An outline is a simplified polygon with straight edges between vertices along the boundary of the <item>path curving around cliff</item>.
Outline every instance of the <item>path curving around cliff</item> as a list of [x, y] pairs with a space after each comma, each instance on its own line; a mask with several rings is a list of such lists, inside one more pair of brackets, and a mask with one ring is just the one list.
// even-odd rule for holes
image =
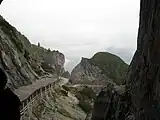
[[[38, 81], [36, 81], [31, 84], [27, 86], [23, 86], [18, 89], [17, 89], [14, 91], [15, 93], [20, 99], [22, 101], [28, 98], [33, 93], [37, 90], [50, 84], [58, 81], [57, 78], [56, 78], [52, 75], [49, 75], [41, 77]], [[58, 84], [63, 85], [67, 83], [68, 81], [68, 79], [61, 77], [60, 76], [60, 80]]]

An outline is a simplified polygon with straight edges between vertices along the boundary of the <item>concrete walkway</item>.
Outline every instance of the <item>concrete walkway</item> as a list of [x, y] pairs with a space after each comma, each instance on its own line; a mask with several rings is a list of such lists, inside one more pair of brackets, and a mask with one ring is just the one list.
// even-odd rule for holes
[[17, 89], [14, 91], [15, 93], [20, 99], [22, 101], [29, 97], [31, 94], [40, 88], [44, 87], [56, 81], [56, 77], [55, 79], [52, 75], [48, 75], [50, 76], [47, 76], [43, 78], [40, 78], [42, 79], [35, 81], [37, 82], [34, 82], [31, 84], [27, 86], [23, 86], [18, 89]]

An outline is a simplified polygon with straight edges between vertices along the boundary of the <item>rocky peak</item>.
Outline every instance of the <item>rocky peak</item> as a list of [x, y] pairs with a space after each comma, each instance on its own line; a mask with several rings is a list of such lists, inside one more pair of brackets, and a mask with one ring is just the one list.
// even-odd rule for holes
[[[96, 53], [91, 59], [86, 58], [82, 58], [81, 62], [75, 67], [71, 73], [71, 77], [70, 79], [72, 84], [80, 84], [78, 83], [87, 84], [91, 84], [104, 85], [108, 83], [113, 83], [115, 82], [117, 84], [122, 84], [122, 82], [126, 73], [128, 65], [121, 59], [118, 57], [112, 54], [105, 52], [98, 52], [100, 53]], [[122, 76], [124, 77], [121, 77]]]

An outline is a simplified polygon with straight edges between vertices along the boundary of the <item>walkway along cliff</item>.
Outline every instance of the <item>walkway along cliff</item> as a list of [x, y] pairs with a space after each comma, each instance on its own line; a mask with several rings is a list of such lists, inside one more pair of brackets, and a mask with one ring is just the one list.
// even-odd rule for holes
[[8, 23], [1, 15], [0, 17], [0, 50], [2, 54], [0, 54], [0, 67], [2, 67], [6, 72], [8, 76], [8, 86], [13, 89], [16, 89], [22, 86], [31, 84], [32, 83], [39, 79], [39, 76], [42, 76], [49, 73], [46, 72], [49, 72], [53, 74], [57, 74], [60, 70], [62, 75], [64, 71], [64, 68], [65, 58], [63, 54], [58, 51], [51, 51], [53, 50], [43, 48], [40, 44], [36, 45], [30, 43], [30, 41], [15, 28]]
[[[159, 120], [160, 118], [160, 56], [160, 14], [160, 0], [141, 0], [140, 7], [140, 15], [139, 30], [137, 44], [137, 49], [134, 56], [132, 61], [129, 67], [126, 79], [125, 84], [121, 85], [117, 85], [110, 83], [106, 85], [96, 98], [94, 102], [94, 108], [91, 117], [92, 120]], [[56, 73], [56, 68], [60, 68], [59, 70], [64, 72], [63, 63], [65, 61], [63, 55], [57, 51], [53, 51], [45, 49], [39, 45], [37, 46], [30, 44], [27, 38], [20, 33], [0, 16], [0, 50], [3, 51], [0, 57], [0, 67], [3, 67], [6, 71], [9, 78], [8, 86], [14, 89], [20, 88], [18, 89], [17, 94], [21, 93], [23, 91], [21, 87], [25, 85], [33, 84], [37, 81], [41, 79], [40, 75], [41, 76], [48, 74], [47, 72]], [[54, 80], [52, 81], [48, 80], [47, 84], [38, 88], [34, 89], [30, 94], [26, 93], [27, 97], [20, 96], [23, 104], [21, 114], [24, 115], [26, 110], [27, 112], [28, 110], [26, 118], [28, 120], [34, 115], [34, 119], [37, 115], [38, 116], [42, 117], [41, 120], [45, 120], [44, 116], [50, 118], [57, 119], [57, 116], [61, 118], [60, 120], [71, 120], [75, 119], [84, 120], [86, 116], [90, 110], [90, 105], [86, 112], [83, 110], [85, 103], [79, 104], [81, 102], [74, 95], [66, 90], [70, 88], [61, 89], [62, 86], [58, 86], [57, 89], [53, 90]], [[52, 105], [44, 100], [36, 96], [45, 96], [45, 100], [50, 96], [53, 100]], [[52, 60], [45, 56], [48, 52], [51, 56]], [[46, 108], [44, 112], [44, 102], [47, 106], [47, 110]], [[33, 102], [38, 106], [33, 107]], [[57, 56], [59, 56], [60, 60], [57, 60]], [[54, 94], [50, 94], [50, 91], [54, 92]], [[36, 114], [33, 114], [34, 112], [29, 111], [36, 111]], [[57, 110], [56, 114], [52, 113]], [[41, 115], [45, 112], [45, 116]], [[51, 79], [48, 76], [47, 79]]]
[[130, 65], [126, 81], [126, 90], [122, 92], [116, 89], [112, 86], [103, 90], [96, 99], [92, 116], [92, 120], [160, 120], [160, 56], [160, 21], [160, 0], [141, 0], [140, 7], [140, 15], [139, 30], [137, 44], [137, 49]]
[[[38, 45], [31, 44], [29, 40], [12, 26], [1, 16], [0, 17], [0, 67], [4, 69], [8, 77], [8, 81], [7, 86], [11, 88], [19, 97], [21, 99], [22, 105], [20, 109], [21, 111], [21, 120], [44, 120], [48, 119], [63, 120], [85, 120], [86, 116], [90, 112], [92, 108], [93, 100], [96, 96], [94, 92], [89, 88], [85, 86], [80, 87], [64, 86], [68, 81], [67, 77], [71, 77], [70, 76], [69, 72], [65, 71], [64, 68], [65, 56], [58, 51], [43, 48], [38, 42]], [[64, 77], [58, 77], [62, 75]]]
[[50, 95], [51, 97], [54, 87], [55, 89], [56, 84], [62, 84], [60, 85], [66, 84], [65, 79], [66, 78], [61, 78], [58, 80], [51, 75], [49, 76], [45, 76], [41, 78], [42, 79], [32, 84], [27, 86], [23, 86], [18, 89], [15, 90], [15, 94], [17, 94], [18, 95], [20, 99], [22, 104], [20, 108], [21, 116], [21, 120], [25, 120], [25, 119], [29, 120], [31, 119], [33, 115], [32, 116], [33, 112], [33, 107], [40, 98], [43, 99], [48, 98], [48, 100]]

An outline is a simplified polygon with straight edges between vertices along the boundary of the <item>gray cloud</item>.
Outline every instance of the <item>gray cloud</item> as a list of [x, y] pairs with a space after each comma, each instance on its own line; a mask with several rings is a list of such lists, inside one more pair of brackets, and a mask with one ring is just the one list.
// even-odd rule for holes
[[[5, 0], [2, 4], [0, 8], [0, 13], [13, 25], [20, 31], [28, 37], [31, 42], [37, 44], [39, 41], [43, 46], [53, 49], [57, 49], [65, 54], [67, 61], [66, 65], [66, 69], [70, 70], [80, 61], [81, 57], [92, 57], [96, 52], [100, 51], [104, 51], [109, 48], [115, 48], [113, 49], [109, 49], [115, 52], [121, 48], [122, 52], [118, 54], [124, 55], [129, 54], [124, 52], [123, 49], [135, 49], [137, 36], [139, 13], [139, 0], [76, 0], [15, 0]], [[126, 61], [128, 61], [127, 57], [124, 57]]]

